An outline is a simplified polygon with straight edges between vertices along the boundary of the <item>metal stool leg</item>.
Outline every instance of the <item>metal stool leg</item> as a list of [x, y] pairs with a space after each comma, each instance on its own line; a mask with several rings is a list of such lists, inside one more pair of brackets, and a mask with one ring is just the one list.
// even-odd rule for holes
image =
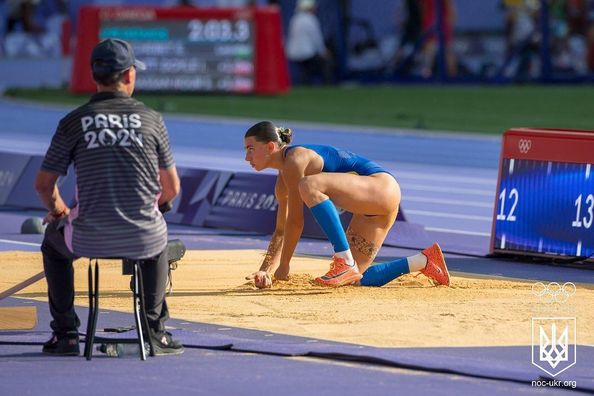
[[139, 292], [141, 312], [141, 317], [145, 331], [149, 346], [150, 350], [150, 356], [155, 357], [155, 352], [152, 338], [150, 333], [151, 331], [148, 321], [146, 313], [146, 308], [144, 294], [143, 278], [142, 269], [140, 265], [140, 260], [138, 263], [138, 276]]
[[[134, 312], [141, 360], [146, 360], [146, 353], [144, 340], [146, 335], [150, 348], [150, 355], [154, 357], [154, 351], [146, 314], [143, 289], [142, 276], [142, 271], [140, 267], [140, 260], [135, 260], [132, 273], [133, 294]], [[93, 271], [92, 259], [90, 259], [88, 268], [89, 308], [85, 345], [85, 358], [91, 361], [99, 310], [99, 265], [96, 258]]]
[[85, 340], [85, 345], [84, 354], [88, 361], [90, 358], [92, 346], [92, 343], [89, 342], [91, 333], [93, 313], [94, 309], [93, 290], [93, 282], [92, 261], [93, 260], [89, 259], [88, 274], [88, 288], [89, 306], [88, 313], [87, 326]]
[[134, 312], [139, 345], [140, 355], [140, 360], [146, 360], [146, 352], [144, 348], [144, 341], [143, 328], [140, 316], [140, 311], [142, 302], [139, 296], [139, 270], [140, 272], [139, 264], [139, 260], [134, 261], [133, 279], [134, 291], [133, 289]]
[[[92, 334], [94, 340], [95, 335], [97, 322], [98, 318], [99, 308], [99, 264], [97, 258], [95, 261], [95, 276], [94, 299], [94, 309]], [[92, 350], [92, 345], [91, 348]]]
[[89, 303], [89, 320], [87, 326], [87, 332], [85, 342], [85, 355], [87, 360], [92, 360], [92, 352], [95, 333], [99, 310], [99, 267], [98, 260], [95, 258], [95, 272], [94, 283], [91, 266], [91, 260], [89, 264], [89, 296], [90, 300]]

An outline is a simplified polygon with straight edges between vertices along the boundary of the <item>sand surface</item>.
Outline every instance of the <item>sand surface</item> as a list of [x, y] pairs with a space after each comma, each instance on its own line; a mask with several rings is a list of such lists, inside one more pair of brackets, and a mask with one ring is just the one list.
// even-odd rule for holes
[[[577, 338], [579, 344], [594, 345], [594, 286], [577, 284], [576, 293], [563, 303], [552, 303], [533, 294], [533, 281], [516, 281], [505, 279], [488, 279], [469, 274], [452, 273], [452, 287], [436, 287], [424, 276], [406, 275], [381, 288], [351, 286], [334, 289], [318, 286], [313, 283], [314, 277], [326, 273], [329, 260], [309, 257], [294, 257], [292, 264], [292, 278], [286, 282], [275, 281], [271, 289], [259, 290], [243, 278], [258, 268], [263, 252], [254, 250], [188, 251], [173, 274], [173, 292], [168, 298], [171, 316], [180, 319], [308, 337], [361, 344], [388, 347], [439, 346], [482, 346], [531, 345], [531, 317], [577, 317]], [[116, 261], [101, 261], [101, 308], [132, 312], [128, 276], [121, 276], [121, 263]], [[43, 270], [41, 256], [37, 253], [3, 252], [0, 256], [0, 292]], [[75, 261], [76, 305], [87, 305], [87, 259]], [[18, 292], [15, 296], [47, 301], [46, 282], [42, 280]]]

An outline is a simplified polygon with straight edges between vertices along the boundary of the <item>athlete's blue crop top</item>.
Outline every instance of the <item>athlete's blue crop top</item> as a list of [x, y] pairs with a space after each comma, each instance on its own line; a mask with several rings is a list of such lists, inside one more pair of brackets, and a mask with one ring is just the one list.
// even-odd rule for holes
[[356, 174], [365, 176], [377, 173], [390, 173], [375, 162], [346, 150], [336, 148], [332, 146], [322, 145], [294, 145], [286, 148], [284, 153], [285, 157], [288, 151], [296, 147], [301, 147], [315, 151], [323, 160], [323, 172], [337, 172], [342, 173], [355, 172]]

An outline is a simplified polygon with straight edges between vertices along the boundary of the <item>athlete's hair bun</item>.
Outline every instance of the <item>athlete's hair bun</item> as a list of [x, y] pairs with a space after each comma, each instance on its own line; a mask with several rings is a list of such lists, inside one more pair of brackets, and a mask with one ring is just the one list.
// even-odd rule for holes
[[271, 121], [263, 121], [251, 126], [245, 134], [245, 138], [254, 137], [256, 141], [265, 143], [274, 142], [282, 146], [290, 143], [292, 139], [292, 131], [290, 128], [276, 127]]
[[289, 128], [281, 127], [277, 127], [276, 130], [278, 134], [280, 139], [282, 143], [288, 144], [291, 142], [292, 138], [292, 130]]

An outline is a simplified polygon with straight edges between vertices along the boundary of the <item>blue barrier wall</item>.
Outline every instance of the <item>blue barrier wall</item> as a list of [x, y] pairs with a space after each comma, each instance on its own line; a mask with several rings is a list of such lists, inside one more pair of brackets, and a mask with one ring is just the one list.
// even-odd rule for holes
[[[268, 174], [258, 174], [239, 172], [231, 172], [183, 167], [178, 167], [181, 183], [181, 192], [174, 202], [173, 209], [164, 216], [169, 223], [195, 226], [237, 230], [270, 234], [274, 231], [278, 203], [273, 195], [276, 176]], [[22, 209], [44, 209], [33, 188], [35, 177], [43, 159], [40, 155], [31, 155], [0, 152], [0, 206]], [[407, 222], [401, 207], [397, 222], [398, 233], [391, 231], [386, 239], [386, 245], [412, 247], [430, 244], [423, 226]], [[66, 177], [60, 177], [58, 183], [63, 199], [72, 205], [75, 201], [75, 172], [71, 166]], [[303, 236], [317, 238], [326, 238], [308, 209], [304, 213], [305, 220]], [[343, 211], [340, 216], [342, 223], [346, 230], [352, 214]]]

